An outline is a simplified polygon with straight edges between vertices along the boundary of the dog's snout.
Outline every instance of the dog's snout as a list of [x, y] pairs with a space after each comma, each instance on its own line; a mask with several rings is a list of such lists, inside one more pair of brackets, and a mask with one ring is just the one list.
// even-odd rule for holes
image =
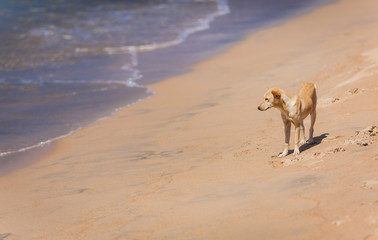
[[261, 111], [260, 105], [259, 107], [258, 105], [257, 109]]

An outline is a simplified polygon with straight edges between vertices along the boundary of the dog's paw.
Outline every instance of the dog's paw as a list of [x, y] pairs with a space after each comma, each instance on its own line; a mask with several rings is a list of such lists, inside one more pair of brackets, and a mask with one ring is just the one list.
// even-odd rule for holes
[[278, 155], [279, 158], [284, 157], [288, 155], [288, 152], [283, 152]]
[[301, 145], [306, 144], [308, 142], [304, 139], [301, 139], [300, 142]]
[[294, 151], [293, 155], [299, 155], [300, 153], [299, 149], [294, 149]]

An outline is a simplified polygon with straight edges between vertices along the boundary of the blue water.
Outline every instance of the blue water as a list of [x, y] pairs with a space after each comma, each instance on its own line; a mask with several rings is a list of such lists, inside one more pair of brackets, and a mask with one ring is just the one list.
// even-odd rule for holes
[[0, 155], [4, 155], [37, 145], [66, 134], [110, 114], [116, 109], [152, 95], [148, 88], [135, 82], [143, 76], [138, 67], [138, 54], [181, 44], [191, 34], [208, 28], [211, 21], [229, 12], [227, 3], [222, 0], [200, 1], [188, 0], [172, 1], [174, 0], [114, 1], [65, 0], [57, 1], [22, 1], [2, 0], [0, 4], [0, 88], [1, 126]]
[[325, 0], [156, 0], [131, 0], [127, 1], [115, 0], [108, 1], [92, 0], [37, 0], [31, 1], [1, 0], [0, 6], [0, 157], [38, 146], [60, 137], [112, 114], [116, 109], [135, 103], [153, 94], [147, 86], [150, 83], [178, 73], [191, 64], [242, 38], [246, 34], [259, 28], [281, 21], [287, 17], [308, 9], [317, 4], [323, 4]]

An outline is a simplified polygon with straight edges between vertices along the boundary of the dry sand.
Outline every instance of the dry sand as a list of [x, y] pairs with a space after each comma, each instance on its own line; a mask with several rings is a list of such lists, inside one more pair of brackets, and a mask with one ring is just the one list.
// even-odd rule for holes
[[[157, 95], [133, 106], [120, 110], [115, 116], [79, 131], [57, 142], [49, 153], [31, 166], [15, 171], [0, 178], [0, 239], [261, 239], [378, 239], [378, 160], [377, 133], [378, 101], [378, 0], [343, 0], [338, 3], [322, 7], [304, 16], [292, 19], [281, 25], [258, 31], [218, 56], [194, 67], [192, 72], [159, 83], [152, 86]], [[257, 108], [267, 87], [279, 87], [295, 94], [303, 81], [314, 81], [318, 86], [318, 117], [315, 129], [317, 144], [302, 147], [302, 153], [296, 157], [291, 154], [283, 159], [274, 157], [282, 150], [284, 134], [279, 111], [258, 112]]]

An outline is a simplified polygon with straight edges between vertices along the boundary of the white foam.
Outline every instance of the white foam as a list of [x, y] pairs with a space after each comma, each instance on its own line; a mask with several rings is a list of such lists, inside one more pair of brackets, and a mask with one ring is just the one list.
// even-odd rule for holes
[[213, 0], [217, 5], [217, 11], [211, 14], [209, 14], [205, 17], [197, 20], [194, 26], [188, 28], [179, 33], [177, 37], [173, 40], [161, 43], [154, 43], [145, 45], [137, 46], [131, 46], [113, 47], [115, 48], [108, 47], [104, 48], [104, 51], [109, 54], [130, 53], [134, 57], [135, 65], [137, 65], [137, 52], [153, 51], [153, 50], [165, 48], [180, 44], [186, 40], [188, 36], [194, 33], [208, 29], [209, 29], [211, 22], [217, 17], [225, 15], [229, 13], [230, 11], [228, 4], [226, 0]]
[[217, 11], [211, 14], [209, 14], [205, 17], [197, 20], [194, 26], [188, 28], [179, 33], [177, 37], [173, 40], [161, 43], [154, 43], [145, 45], [137, 46], [105, 47], [103, 51], [110, 55], [114, 54], [127, 53], [131, 55], [131, 66], [126, 65], [122, 67], [123, 70], [132, 72], [132, 77], [126, 81], [135, 81], [143, 77], [142, 76], [137, 68], [138, 64], [138, 52], [146, 52], [166, 48], [173, 46], [178, 45], [184, 42], [188, 37], [190, 35], [203, 30], [209, 29], [211, 22], [217, 17], [225, 15], [229, 13], [230, 11], [227, 0], [213, 0], [217, 5]]

